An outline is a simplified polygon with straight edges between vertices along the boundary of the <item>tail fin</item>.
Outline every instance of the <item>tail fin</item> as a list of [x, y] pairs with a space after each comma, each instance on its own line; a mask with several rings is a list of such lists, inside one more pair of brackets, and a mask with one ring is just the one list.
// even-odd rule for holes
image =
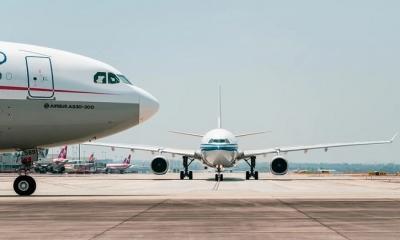
[[125, 158], [123, 163], [126, 164], [130, 164], [131, 160], [131, 154], [128, 154], [130, 155], [126, 158]]
[[94, 153], [92, 153], [89, 157], [88, 162], [92, 162], [90, 163], [94, 162], [95, 158], [94, 157]]
[[60, 152], [58, 156], [58, 159], [66, 159], [67, 157], [67, 145], [63, 147]]
[[222, 107], [221, 92], [221, 86], [219, 86], [219, 102], [218, 100], [219, 104], [219, 114], [217, 122], [218, 120], [218, 128], [222, 128]]

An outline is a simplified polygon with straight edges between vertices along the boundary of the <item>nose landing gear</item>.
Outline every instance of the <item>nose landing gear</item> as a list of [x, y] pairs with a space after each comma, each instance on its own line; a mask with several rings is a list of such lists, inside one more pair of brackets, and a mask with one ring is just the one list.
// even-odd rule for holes
[[220, 166], [217, 166], [217, 173], [215, 175], [215, 181], [223, 181], [223, 174], [221, 173], [222, 171]]
[[191, 159], [190, 163], [188, 160], [190, 159], [186, 156], [183, 156], [183, 163], [184, 171], [180, 171], [180, 179], [182, 180], [186, 178], [187, 176], [189, 180], [192, 180], [193, 178], [193, 172], [188, 170], [188, 169], [190, 165], [194, 160], [195, 159]]
[[254, 171], [256, 164], [256, 158], [257, 157], [253, 156], [250, 158], [250, 162], [249, 164], [248, 159], [245, 159], [246, 163], [250, 166], [250, 171], [246, 171], [246, 180], [248, 180], [253, 177], [256, 180], [258, 180], [259, 176], [258, 175], [258, 171]]

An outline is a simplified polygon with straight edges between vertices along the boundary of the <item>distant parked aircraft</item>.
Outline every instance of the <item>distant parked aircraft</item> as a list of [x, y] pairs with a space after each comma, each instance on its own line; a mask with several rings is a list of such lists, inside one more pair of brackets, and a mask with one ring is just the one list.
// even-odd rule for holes
[[122, 163], [112, 163], [106, 164], [106, 173], [109, 173], [113, 171], [117, 171], [122, 174], [124, 173], [126, 169], [132, 166], [130, 163], [131, 161], [131, 155], [130, 153], [128, 157], [124, 159]]

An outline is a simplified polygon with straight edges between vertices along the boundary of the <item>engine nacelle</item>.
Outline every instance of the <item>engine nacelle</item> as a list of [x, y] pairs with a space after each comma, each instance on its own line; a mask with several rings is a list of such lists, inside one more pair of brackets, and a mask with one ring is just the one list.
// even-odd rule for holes
[[158, 156], [154, 158], [151, 163], [151, 168], [154, 174], [159, 175], [163, 175], [167, 173], [169, 169], [169, 161], [168, 161], [162, 156]]
[[277, 175], [284, 175], [287, 173], [288, 169], [288, 164], [287, 160], [280, 156], [276, 156], [276, 157], [272, 159], [270, 166], [270, 170], [272, 174]]

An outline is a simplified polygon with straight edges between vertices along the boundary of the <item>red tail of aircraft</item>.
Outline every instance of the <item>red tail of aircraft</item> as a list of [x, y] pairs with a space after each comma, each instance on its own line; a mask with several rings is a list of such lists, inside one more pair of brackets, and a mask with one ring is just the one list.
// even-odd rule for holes
[[130, 164], [131, 160], [131, 155], [130, 153], [128, 157], [124, 159], [123, 163], [126, 164]]
[[93, 152], [89, 157], [88, 162], [93, 163], [95, 161], [94, 154]]
[[62, 148], [58, 156], [58, 159], [66, 159], [67, 157], [67, 145], [63, 148]]

